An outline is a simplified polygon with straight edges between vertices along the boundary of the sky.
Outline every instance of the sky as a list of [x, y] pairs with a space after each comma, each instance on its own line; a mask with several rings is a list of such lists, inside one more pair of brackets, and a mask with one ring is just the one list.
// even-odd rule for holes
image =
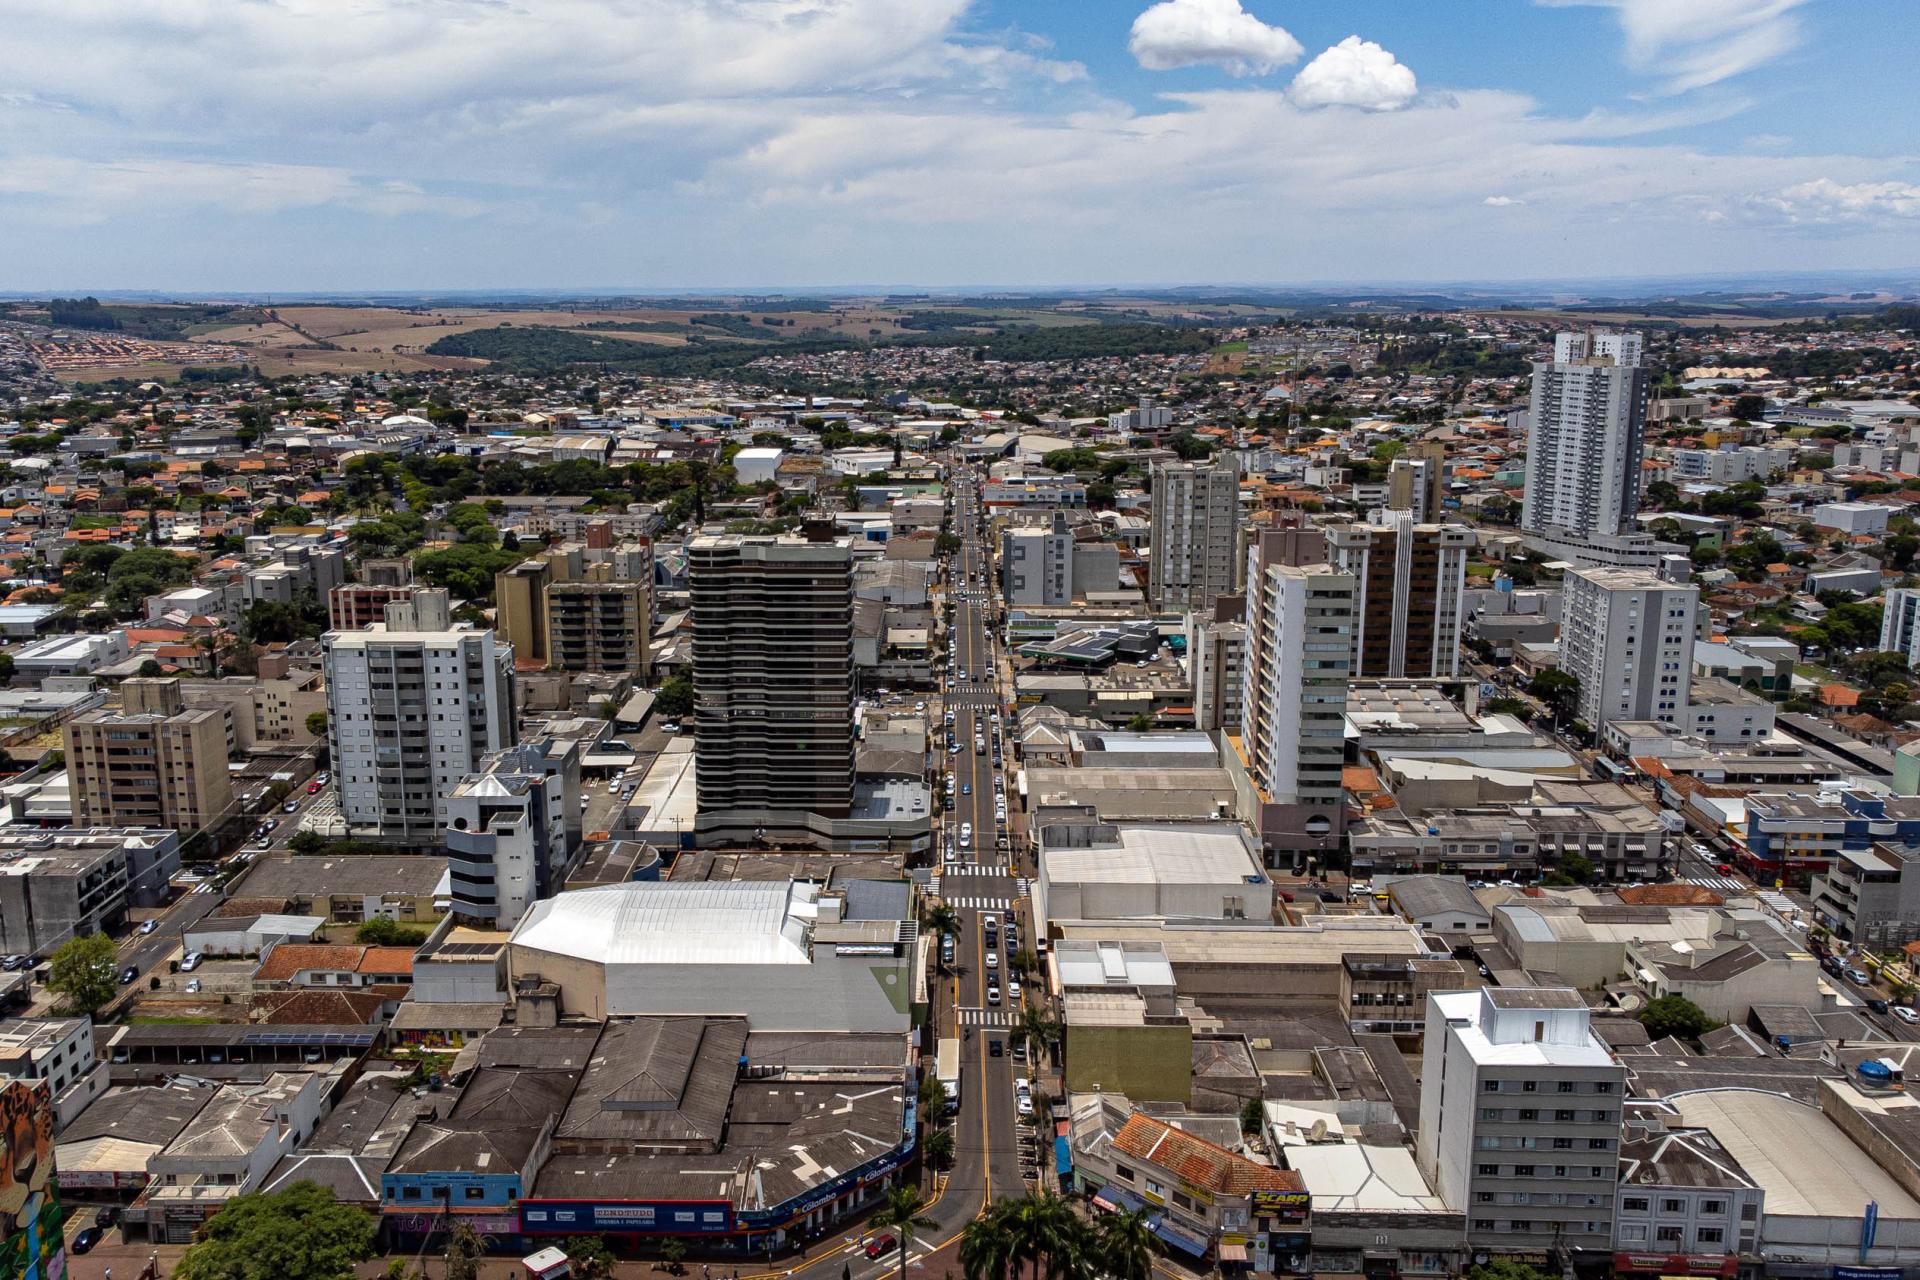
[[877, 287], [1065, 287], [1588, 279], [1920, 267], [1920, 30], [1903, 0], [248, 0], [0, 0], [0, 290], [335, 291]]

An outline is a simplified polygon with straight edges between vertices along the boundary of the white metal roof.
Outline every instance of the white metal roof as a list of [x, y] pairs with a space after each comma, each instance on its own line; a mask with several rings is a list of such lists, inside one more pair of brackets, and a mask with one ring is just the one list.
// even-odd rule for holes
[[512, 945], [609, 965], [738, 965], [807, 964], [811, 958], [805, 943], [807, 921], [812, 918], [819, 887], [799, 882], [661, 882], [616, 884], [563, 893], [535, 904], [511, 934]]

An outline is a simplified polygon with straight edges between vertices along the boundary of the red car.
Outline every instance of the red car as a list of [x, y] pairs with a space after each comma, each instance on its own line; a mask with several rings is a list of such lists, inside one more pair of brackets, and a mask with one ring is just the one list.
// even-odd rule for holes
[[318, 794], [322, 789], [322, 785], [318, 782], [313, 782], [308, 785], [307, 790], [308, 794]]
[[1716, 869], [1719, 874], [1726, 875], [1734, 874], [1734, 868], [1730, 863], [1723, 862], [1716, 864]]
[[877, 1259], [894, 1249], [898, 1245], [897, 1237], [891, 1233], [886, 1233], [868, 1242], [865, 1248], [866, 1256], [870, 1259]]

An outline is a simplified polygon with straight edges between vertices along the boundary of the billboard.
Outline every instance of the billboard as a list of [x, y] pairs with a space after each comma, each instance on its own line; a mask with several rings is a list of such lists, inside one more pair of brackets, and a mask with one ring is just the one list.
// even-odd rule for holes
[[576, 1234], [589, 1233], [681, 1235], [694, 1234], [723, 1234], [733, 1230], [732, 1205], [726, 1200], [638, 1202], [548, 1201], [522, 1201], [520, 1208], [521, 1231], [527, 1234]]
[[0, 1087], [0, 1195], [0, 1225], [4, 1226], [4, 1242], [0, 1242], [0, 1280], [61, 1280], [66, 1271], [61, 1209], [54, 1171], [54, 1118], [49, 1089], [43, 1082], [13, 1080]]

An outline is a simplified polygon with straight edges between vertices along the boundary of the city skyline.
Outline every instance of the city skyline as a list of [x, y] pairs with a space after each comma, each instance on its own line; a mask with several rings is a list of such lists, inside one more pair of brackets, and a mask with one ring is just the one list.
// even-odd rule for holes
[[831, 288], [871, 284], [1048, 286], [1243, 281], [1504, 280], [1910, 269], [1920, 190], [1905, 143], [1918, 123], [1905, 75], [1920, 34], [1852, 0], [1719, 0], [1682, 7], [1641, 0], [1523, 0], [1467, 6], [1194, 0], [1078, 6], [1057, 0], [774, 0], [753, 4], [588, 0], [517, 10], [368, 0], [343, 21], [304, 0], [232, 10], [209, 4], [94, 6], [25, 2], [10, 6], [11, 68], [0, 94], [0, 233], [13, 248], [0, 290], [280, 291], [655, 288]]

